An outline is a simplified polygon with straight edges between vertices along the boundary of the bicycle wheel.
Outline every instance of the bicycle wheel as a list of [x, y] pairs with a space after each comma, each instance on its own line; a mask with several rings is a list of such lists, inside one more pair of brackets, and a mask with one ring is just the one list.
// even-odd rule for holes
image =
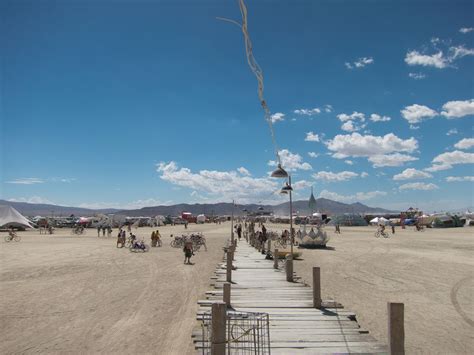
[[176, 246], [176, 240], [172, 240], [170, 244], [171, 247], [175, 248]]
[[18, 242], [22, 239], [21, 238], [19, 235], [16, 235], [14, 238], [15, 241]]
[[7, 237], [6, 235], [4, 239], [5, 241], [6, 242], [10, 242], [11, 240], [10, 236], [8, 234]]
[[389, 238], [389, 234], [385, 232], [382, 233], [382, 234], [384, 238]]
[[376, 232], [375, 232], [374, 236], [377, 238], [381, 237], [380, 236], [380, 232], [378, 231]]

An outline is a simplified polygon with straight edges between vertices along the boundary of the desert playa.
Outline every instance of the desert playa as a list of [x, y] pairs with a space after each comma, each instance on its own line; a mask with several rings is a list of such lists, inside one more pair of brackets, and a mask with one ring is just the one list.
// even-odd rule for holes
[[[153, 248], [147, 253], [139, 254], [116, 248], [115, 238], [99, 237], [94, 229], [88, 229], [86, 235], [74, 237], [69, 229], [58, 229], [54, 235], [39, 235], [38, 231], [19, 232], [23, 240], [17, 243], [0, 243], [0, 309], [1, 353], [64, 353], [185, 354], [195, 354], [190, 332], [199, 324], [196, 320], [197, 300], [204, 298], [212, 271], [223, 256], [222, 248], [230, 235], [230, 223], [220, 224], [190, 225], [187, 232], [200, 231], [206, 236], [208, 251], [202, 250], [193, 257], [194, 265], [183, 265], [183, 250], [170, 247], [170, 234], [184, 233], [184, 226], [159, 227], [164, 242], [162, 248]], [[331, 237], [328, 249], [303, 250], [302, 260], [295, 261], [295, 272], [310, 283], [311, 266], [321, 266], [323, 298], [333, 298], [357, 314], [359, 323], [380, 341], [386, 342], [387, 316], [386, 301], [404, 302], [405, 308], [406, 353], [414, 354], [469, 354], [474, 348], [473, 332], [474, 318], [473, 295], [474, 285], [473, 234], [471, 228], [428, 229], [423, 232], [397, 228], [395, 235], [388, 238], [373, 238], [374, 227], [341, 227], [342, 235], [335, 235], [328, 226]], [[144, 227], [133, 232], [148, 243], [152, 229]], [[267, 225], [270, 230], [281, 230], [284, 225]]]

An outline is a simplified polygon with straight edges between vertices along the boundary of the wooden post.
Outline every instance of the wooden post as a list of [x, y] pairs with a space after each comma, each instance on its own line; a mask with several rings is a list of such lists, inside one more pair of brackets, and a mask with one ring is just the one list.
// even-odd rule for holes
[[404, 303], [396, 303], [388, 302], [388, 332], [389, 352], [390, 354], [403, 355], [405, 354], [404, 341], [405, 343], [404, 320]]
[[226, 306], [224, 302], [216, 302], [212, 304], [211, 315], [212, 313], [211, 324], [211, 338], [211, 355], [225, 355], [226, 345]]
[[267, 243], [267, 251], [270, 252], [271, 250], [271, 239], [269, 239]]
[[320, 280], [321, 282], [320, 275], [320, 268], [318, 267], [313, 267], [313, 304], [315, 308], [320, 308], [321, 306], [321, 287]]
[[223, 301], [226, 305], [228, 307], [232, 306], [231, 305], [231, 284], [226, 282], [226, 283], [223, 284]]
[[232, 252], [227, 252], [226, 263], [226, 281], [228, 282], [232, 282]]
[[286, 280], [289, 282], [293, 282], [293, 260], [292, 255], [288, 254], [287, 256], [286, 254], [286, 261], [285, 265], [286, 271]]
[[278, 249], [275, 249], [274, 252], [274, 269], [278, 269]]

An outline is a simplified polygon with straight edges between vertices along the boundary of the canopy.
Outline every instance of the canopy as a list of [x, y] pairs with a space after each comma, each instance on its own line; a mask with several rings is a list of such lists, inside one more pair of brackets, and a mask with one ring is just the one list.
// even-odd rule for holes
[[381, 224], [386, 225], [389, 221], [389, 220], [383, 217], [376, 217], [369, 222], [372, 224]]
[[33, 227], [28, 219], [22, 215], [15, 209], [13, 207], [4, 205], [0, 205], [0, 227], [22, 227], [33, 228]]

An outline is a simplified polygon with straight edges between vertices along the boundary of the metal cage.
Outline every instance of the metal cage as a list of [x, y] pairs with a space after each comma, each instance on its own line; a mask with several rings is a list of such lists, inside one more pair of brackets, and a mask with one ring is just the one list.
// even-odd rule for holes
[[[270, 354], [270, 343], [269, 320], [269, 315], [266, 313], [240, 312], [228, 311], [226, 314], [226, 354], [245, 355], [259, 355]], [[211, 354], [212, 332], [211, 324], [212, 320], [211, 312], [207, 312], [203, 314], [201, 326], [202, 330], [202, 355]]]

